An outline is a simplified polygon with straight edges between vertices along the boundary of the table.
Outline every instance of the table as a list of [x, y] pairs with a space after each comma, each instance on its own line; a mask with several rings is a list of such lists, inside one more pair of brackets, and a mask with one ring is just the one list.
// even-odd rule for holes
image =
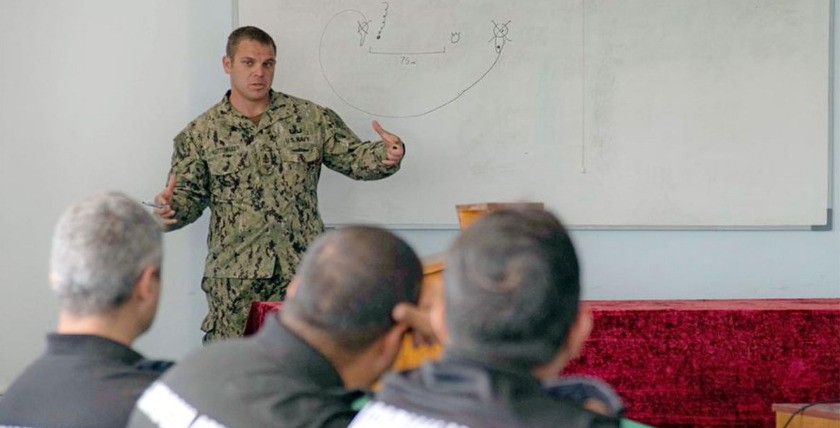
[[840, 299], [771, 299], [765, 300], [587, 301], [593, 312], [595, 325], [580, 359], [572, 363], [564, 372], [587, 374], [601, 378], [613, 386], [625, 400], [630, 418], [656, 426], [751, 427], [773, 427], [775, 422], [771, 408], [773, 403], [838, 401], [840, 393]]
[[781, 428], [785, 427], [790, 428], [840, 428], [840, 403], [827, 403], [814, 405], [810, 405], [806, 403], [781, 403], [777, 404], [773, 404], [772, 408], [776, 413], [776, 427]]

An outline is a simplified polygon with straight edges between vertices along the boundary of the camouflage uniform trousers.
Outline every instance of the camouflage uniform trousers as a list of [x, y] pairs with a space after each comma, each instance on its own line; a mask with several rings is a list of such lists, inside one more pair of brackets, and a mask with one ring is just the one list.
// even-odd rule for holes
[[271, 278], [244, 279], [234, 278], [223, 278], [203, 277], [201, 287], [206, 294], [208, 306], [208, 312], [201, 325], [201, 330], [205, 332], [203, 339], [204, 344], [228, 338], [241, 337], [244, 332], [251, 303], [255, 301], [282, 301], [285, 297], [286, 289], [290, 279], [276, 272]]

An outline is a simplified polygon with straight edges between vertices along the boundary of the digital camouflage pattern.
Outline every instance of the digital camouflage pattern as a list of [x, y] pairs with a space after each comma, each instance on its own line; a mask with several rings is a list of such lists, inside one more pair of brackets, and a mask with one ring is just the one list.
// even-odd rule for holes
[[246, 325], [251, 303], [255, 301], [276, 301], [285, 299], [286, 287], [290, 279], [278, 275], [271, 278], [260, 279], [215, 278], [203, 277], [201, 287], [206, 294], [208, 305], [208, 314], [202, 322], [201, 328], [205, 333], [202, 341], [206, 344], [221, 339], [242, 336]]
[[399, 165], [387, 166], [381, 163], [387, 156], [385, 144], [379, 141], [362, 142], [334, 112], [309, 101], [272, 91], [270, 102], [257, 125], [232, 107], [227, 96], [188, 125], [175, 139], [170, 173], [177, 177], [172, 203], [178, 222], [167, 229], [174, 230], [194, 222], [208, 206], [211, 212], [207, 255], [204, 274], [205, 278], [258, 279], [277, 277], [276, 284], [265, 290], [244, 290], [252, 286], [247, 280], [218, 291], [204, 280], [210, 311], [203, 324], [203, 330], [232, 322], [233, 318], [242, 318], [242, 327], [234, 326], [229, 330], [240, 336], [251, 297], [266, 300], [282, 297], [302, 255], [310, 244], [324, 229], [317, 205], [317, 187], [322, 164], [353, 179], [374, 180], [389, 176], [399, 170]]

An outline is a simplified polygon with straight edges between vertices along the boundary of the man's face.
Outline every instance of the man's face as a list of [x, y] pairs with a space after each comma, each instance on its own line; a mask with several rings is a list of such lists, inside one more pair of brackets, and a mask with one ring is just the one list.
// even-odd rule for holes
[[253, 40], [244, 39], [239, 42], [233, 58], [225, 56], [223, 62], [225, 73], [230, 74], [232, 97], [239, 98], [252, 102], [268, 101], [270, 89], [273, 81], [276, 61], [274, 52], [270, 45], [262, 44]]

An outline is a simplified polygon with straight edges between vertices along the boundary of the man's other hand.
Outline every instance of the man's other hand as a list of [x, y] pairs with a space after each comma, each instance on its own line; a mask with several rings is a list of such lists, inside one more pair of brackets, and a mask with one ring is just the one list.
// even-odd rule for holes
[[177, 179], [176, 179], [175, 175], [170, 175], [168, 183], [164, 189], [155, 197], [155, 203], [162, 206], [153, 210], [154, 213], [164, 225], [172, 225], [177, 223], [177, 219], [175, 217], [175, 212], [171, 206], [173, 194]]

